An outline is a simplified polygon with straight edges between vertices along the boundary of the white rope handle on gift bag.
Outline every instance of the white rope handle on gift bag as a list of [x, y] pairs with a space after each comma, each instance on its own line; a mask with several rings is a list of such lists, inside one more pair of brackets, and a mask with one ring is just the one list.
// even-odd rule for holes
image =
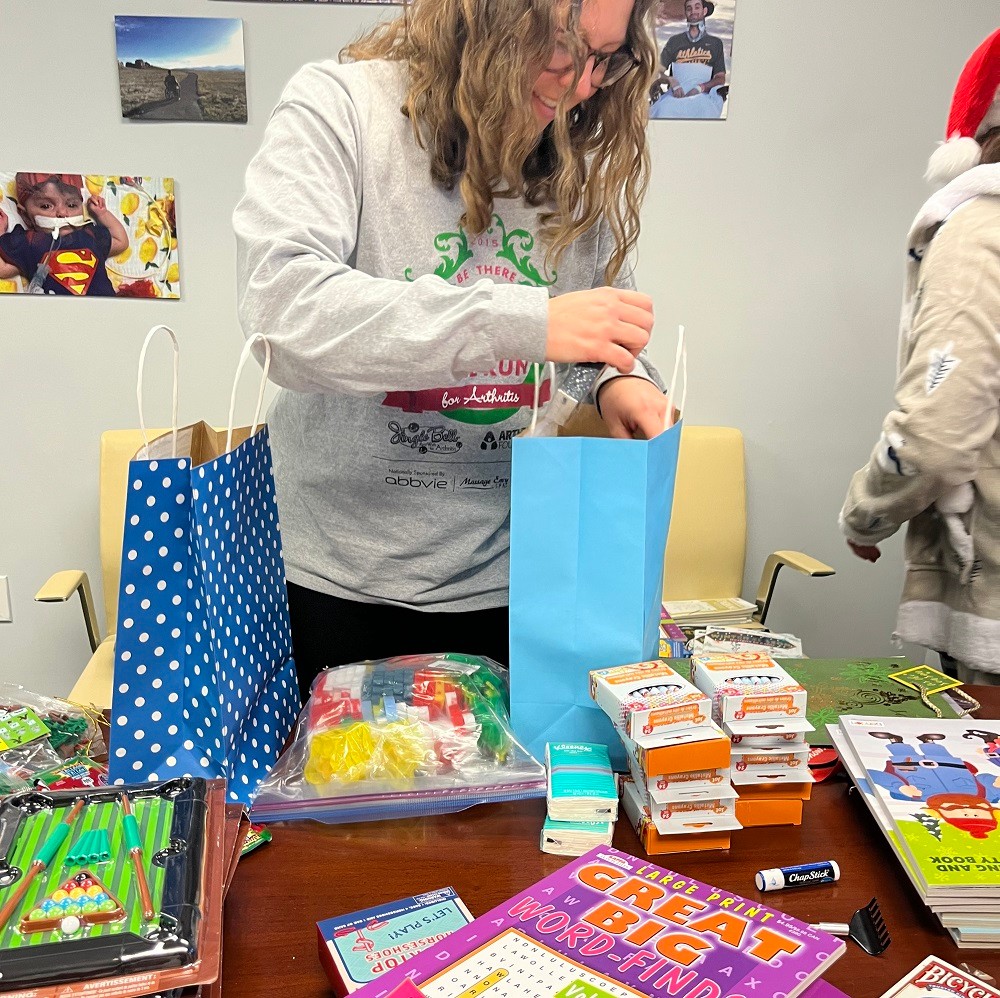
[[[679, 327], [677, 348], [675, 356], [675, 361], [667, 396], [667, 410], [664, 429], [669, 429], [674, 423], [673, 415], [675, 411], [683, 415], [686, 400], [688, 383], [687, 372], [687, 353], [685, 337], [685, 327], [681, 324]], [[683, 380], [681, 400], [679, 406], [674, 405], [676, 385], [679, 373]]]
[[533, 364], [535, 377], [532, 410], [532, 417], [525, 436], [530, 436], [534, 434], [539, 413], [539, 406], [541, 385], [544, 380], [544, 372], [547, 368], [550, 372], [551, 383], [554, 387], [556, 374], [555, 365], [553, 361], [547, 361], [542, 364], [537, 363]]
[[148, 450], [149, 444], [143, 413], [143, 378], [146, 353], [152, 338], [161, 329], [167, 332], [171, 339], [173, 347], [173, 379], [171, 424], [172, 428], [172, 446], [171, 457], [176, 459], [177, 449], [178, 421], [178, 384], [179, 362], [179, 345], [175, 334], [170, 327], [160, 324], [151, 328], [145, 338], [140, 354], [138, 369], [136, 391], [140, 428], [145, 446]]
[[234, 380], [228, 417], [226, 447], [226, 454], [231, 450], [237, 390], [242, 370], [254, 346], [258, 341], [264, 343], [265, 358], [262, 370], [262, 376], [250, 436], [254, 436], [260, 424], [259, 420], [271, 359], [271, 350], [269, 342], [263, 334], [257, 333], [248, 339], [241, 353]]

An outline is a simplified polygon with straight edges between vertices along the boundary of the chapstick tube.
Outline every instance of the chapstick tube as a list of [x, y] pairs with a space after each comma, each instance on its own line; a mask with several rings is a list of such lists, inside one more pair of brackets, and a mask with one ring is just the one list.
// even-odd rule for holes
[[755, 878], [757, 889], [763, 892], [795, 887], [837, 882], [840, 878], [840, 869], [838, 864], [832, 860], [828, 861], [763, 870], [756, 873]]

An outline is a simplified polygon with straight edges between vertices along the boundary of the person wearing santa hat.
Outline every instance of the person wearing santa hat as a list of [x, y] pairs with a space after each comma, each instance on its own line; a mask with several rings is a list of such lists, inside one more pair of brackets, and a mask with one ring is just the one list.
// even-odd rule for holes
[[930, 159], [926, 177], [939, 188], [920, 209], [910, 229], [907, 244], [907, 273], [899, 336], [899, 366], [894, 409], [884, 420], [882, 434], [867, 466], [854, 475], [839, 520], [852, 552], [871, 563], [880, 556], [879, 544], [909, 522], [905, 548], [906, 574], [896, 627], [899, 638], [939, 651], [945, 668], [952, 667], [963, 682], [1000, 685], [1000, 29], [984, 41], [964, 66], [953, 96], [945, 139]]

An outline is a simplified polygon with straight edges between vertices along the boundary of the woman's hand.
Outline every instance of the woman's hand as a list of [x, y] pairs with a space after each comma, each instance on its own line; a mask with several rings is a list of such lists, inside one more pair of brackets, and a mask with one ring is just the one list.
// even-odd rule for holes
[[599, 390], [599, 401], [600, 411], [612, 437], [623, 438], [643, 437], [649, 439], [661, 433], [665, 428], [668, 400], [655, 384], [643, 378], [635, 377], [619, 377], [606, 382]]
[[652, 298], [639, 292], [607, 287], [563, 294], [550, 299], [548, 307], [548, 330], [546, 343], [545, 360], [560, 363], [577, 363], [586, 362], [610, 364], [626, 375], [634, 368], [634, 358], [648, 342], [653, 326]]

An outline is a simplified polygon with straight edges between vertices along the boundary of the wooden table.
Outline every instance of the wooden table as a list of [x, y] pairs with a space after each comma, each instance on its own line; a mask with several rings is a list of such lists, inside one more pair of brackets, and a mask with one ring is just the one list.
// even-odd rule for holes
[[[566, 859], [540, 853], [538, 843], [546, 802], [537, 799], [472, 808], [457, 814], [418, 819], [329, 826], [306, 822], [271, 825], [274, 840], [241, 861], [227, 899], [225, 913], [223, 990], [234, 998], [286, 996], [290, 998], [329, 998], [331, 990], [317, 958], [316, 921], [444, 886], [454, 886], [475, 916], [484, 913], [566, 863]], [[959, 950], [919, 899], [864, 804], [845, 778], [815, 786], [800, 827], [753, 828], [734, 833], [730, 852], [655, 857], [653, 861], [703, 881], [786, 910], [803, 921], [843, 921], [877, 895], [892, 936], [892, 945], [882, 957], [871, 958], [853, 943], [824, 977], [853, 998], [875, 998], [930, 952], [956, 964], [965, 961], [1000, 979], [1000, 951]], [[843, 870], [838, 884], [760, 895], [754, 886], [754, 873], [759, 869], [834, 858]], [[969, 691], [984, 704], [979, 717], [1000, 718], [1000, 687], [969, 687]], [[615, 846], [638, 856], [645, 855], [625, 817], [616, 824]]]

